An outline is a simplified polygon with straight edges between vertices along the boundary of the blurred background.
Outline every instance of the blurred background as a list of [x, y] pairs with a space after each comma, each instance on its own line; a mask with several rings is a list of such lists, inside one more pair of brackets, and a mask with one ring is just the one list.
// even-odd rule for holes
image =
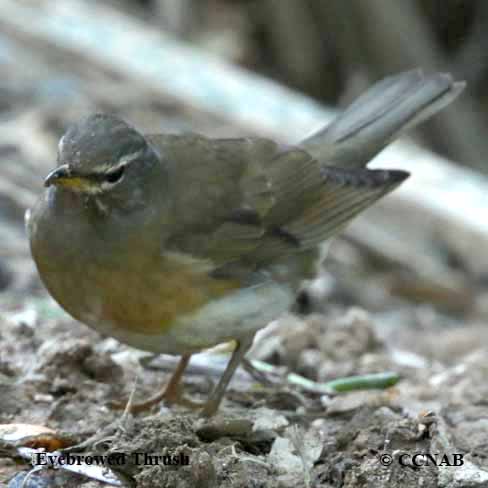
[[[23, 215], [42, 189], [42, 179], [56, 164], [57, 142], [70, 123], [94, 111], [115, 112], [145, 132], [195, 131], [216, 137], [257, 134], [292, 143], [330, 121], [332, 116], [375, 82], [388, 75], [420, 67], [427, 71], [447, 71], [468, 85], [457, 101], [379, 157], [375, 165], [410, 170], [413, 176], [398, 190], [356, 220], [334, 243], [314, 289], [321, 318], [309, 322], [293, 321], [276, 328], [256, 346], [254, 357], [286, 368], [319, 383], [339, 377], [391, 370], [401, 372], [400, 394], [388, 400], [417, 413], [421, 408], [441, 410], [466, 452], [475, 449], [488, 459], [486, 418], [488, 319], [488, 165], [485, 158], [488, 153], [488, 2], [481, 0], [67, 0], [0, 0], [0, 339], [0, 385], [16, 400], [6, 404], [7, 395], [0, 395], [0, 419], [29, 420], [32, 416], [71, 431], [73, 419], [95, 427], [106, 421], [108, 412], [91, 408], [112, 398], [115, 368], [130, 372], [125, 348], [73, 323], [47, 296], [34, 269], [23, 228]], [[85, 358], [92, 364], [112, 365], [111, 377], [86, 368]], [[161, 378], [154, 372], [143, 377], [141, 389], [159, 384]], [[354, 413], [363, 401], [353, 405], [335, 405], [336, 411]], [[73, 338], [90, 343], [89, 349], [72, 345]], [[128, 393], [125, 381], [114, 385]], [[63, 365], [54, 372], [48, 363]], [[281, 408], [275, 397], [272, 408]], [[323, 399], [322, 408], [333, 408]]]
[[[362, 216], [346, 233], [344, 246], [334, 246], [339, 261], [358, 259], [381, 275], [380, 283], [370, 287], [373, 295], [403, 294], [410, 300], [464, 313], [484, 308], [484, 285], [488, 280], [488, 259], [483, 251], [488, 241], [483, 209], [485, 203], [488, 142], [485, 131], [488, 114], [485, 100], [488, 54], [485, 44], [488, 9], [485, 2], [460, 0], [391, 2], [387, 0], [327, 0], [249, 0], [41, 1], [3, 0], [0, 21], [0, 173], [0, 222], [5, 227], [6, 247], [0, 254], [0, 286], [24, 290], [27, 283], [38, 283], [34, 272], [15, 273], [18, 263], [33, 271], [21, 224], [24, 210], [31, 205], [40, 189], [43, 175], [54, 166], [57, 142], [70, 123], [91, 112], [102, 111], [117, 112], [144, 131], [166, 132], [195, 131], [218, 137], [255, 133], [292, 143], [330, 121], [334, 111], [346, 105], [378, 79], [414, 68], [448, 71], [458, 80], [467, 80], [468, 88], [453, 104], [409, 135], [430, 152], [409, 150], [387, 151], [378, 161], [412, 171], [413, 176], [402, 189]], [[371, 304], [354, 274], [341, 294], [344, 302]], [[376, 257], [388, 265], [399, 265], [402, 272], [386, 282]], [[352, 273], [350, 266], [332, 278], [336, 285], [326, 288], [331, 292]], [[334, 274], [334, 249], [329, 269]]]
[[485, 48], [488, 7], [482, 0], [410, 0], [406, 2], [390, 2], [386, 0], [351, 1], [283, 0], [234, 1], [214, 0], [154, 0], [127, 4], [143, 16], [151, 16], [151, 24], [160, 26], [177, 37], [308, 94], [329, 105], [343, 105], [374, 81], [387, 75], [414, 67], [451, 72], [455, 78], [466, 80], [470, 88], [468, 94], [450, 110], [422, 128], [421, 139], [430, 147], [451, 158], [487, 171], [483, 158], [485, 154], [487, 52]]

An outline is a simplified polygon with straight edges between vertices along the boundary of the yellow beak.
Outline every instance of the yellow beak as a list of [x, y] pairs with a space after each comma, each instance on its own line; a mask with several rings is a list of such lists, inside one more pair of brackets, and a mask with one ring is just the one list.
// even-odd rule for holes
[[61, 186], [70, 190], [80, 192], [85, 191], [92, 186], [90, 181], [86, 178], [82, 176], [73, 174], [70, 167], [67, 165], [62, 165], [49, 173], [44, 181], [44, 186], [48, 187], [52, 185]]

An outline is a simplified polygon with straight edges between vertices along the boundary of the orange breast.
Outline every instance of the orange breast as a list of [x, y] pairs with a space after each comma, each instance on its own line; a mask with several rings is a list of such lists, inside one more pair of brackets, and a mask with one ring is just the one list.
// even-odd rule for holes
[[[139, 258], [137, 265], [127, 262], [123, 270], [93, 264], [77, 270], [52, 270], [43, 273], [44, 282], [55, 299], [69, 313], [79, 320], [97, 329], [97, 323], [109, 323], [114, 327], [150, 335], [159, 335], [165, 332], [179, 316], [191, 314], [211, 301], [223, 296], [232, 290], [239, 288], [239, 282], [214, 279], [208, 275], [209, 267], [203, 263], [190, 257], [171, 253], [165, 256], [147, 260], [143, 264]], [[66, 287], [73, 292], [66, 294]]]

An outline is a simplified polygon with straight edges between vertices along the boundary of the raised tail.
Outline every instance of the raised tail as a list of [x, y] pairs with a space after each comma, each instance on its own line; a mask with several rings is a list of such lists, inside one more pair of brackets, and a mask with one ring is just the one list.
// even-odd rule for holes
[[454, 82], [450, 74], [438, 73], [426, 75], [421, 70], [417, 69], [386, 78], [374, 85], [354, 102], [330, 124], [303, 141], [300, 145], [324, 165], [345, 168], [362, 168], [388, 144], [408, 130], [426, 120], [450, 103], [461, 93], [465, 86], [465, 82]]

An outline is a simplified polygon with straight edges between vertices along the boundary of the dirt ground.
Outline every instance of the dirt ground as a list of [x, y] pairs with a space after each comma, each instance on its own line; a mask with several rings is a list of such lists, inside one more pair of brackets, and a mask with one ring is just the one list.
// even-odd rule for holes
[[[304, 320], [289, 315], [273, 323], [256, 344], [250, 357], [274, 366], [273, 372], [250, 373], [241, 368], [233, 381], [218, 415], [208, 421], [181, 407], [155, 407], [152, 411], [131, 416], [114, 407], [113, 402], [125, 402], [133, 390], [136, 400], [146, 398], [167, 380], [176, 360], [168, 357], [153, 359], [94, 332], [64, 314], [43, 290], [30, 258], [23, 230], [23, 213], [41, 188], [42, 178], [54, 164], [57, 140], [68, 124], [80, 114], [98, 110], [116, 110], [141, 128], [173, 131], [196, 130], [213, 135], [239, 134], [240, 129], [165, 99], [155, 102], [150, 90], [140, 88], [135, 95], [132, 84], [93, 66], [88, 72], [60, 54], [32, 58], [29, 45], [14, 45], [16, 65], [2, 59], [4, 77], [0, 82], [1, 129], [0, 134], [0, 226], [3, 237], [0, 249], [0, 424], [26, 424], [51, 428], [66, 446], [89, 441], [75, 452], [123, 457], [125, 463], [111, 466], [115, 475], [127, 486], [148, 487], [349, 487], [488, 487], [488, 327], [488, 287], [481, 279], [467, 293], [468, 299], [456, 304], [417, 289], [392, 287], [391, 282], [409, 283], [402, 268], [386, 264], [346, 239], [337, 239], [322, 272], [323, 291], [318, 313]], [[61, 469], [43, 469], [24, 479], [33, 466], [19, 455], [18, 447], [26, 443], [8, 441], [0, 429], [0, 485], [12, 487], [102, 487], [107, 483]], [[291, 372], [321, 384], [341, 377], [387, 372], [399, 373], [400, 381], [390, 389], [331, 394], [310, 391], [286, 380]], [[191, 399], [203, 401], [223, 370], [228, 356], [221, 353], [196, 357], [185, 378], [185, 392]], [[412, 456], [417, 453], [437, 456], [437, 464], [427, 458], [427, 466], [416, 466]], [[173, 456], [173, 465], [158, 464], [157, 456]], [[462, 455], [463, 465], [452, 466], [457, 455]], [[463, 273], [463, 263], [456, 263], [457, 272]]]
[[[332, 313], [314, 316], [304, 321], [289, 316], [272, 325], [273, 332], [265, 335], [254, 350], [261, 359], [320, 382], [343, 376], [395, 370], [402, 376], [399, 383], [391, 389], [352, 392], [340, 395], [310, 394], [276, 379], [263, 385], [241, 371], [236, 377], [218, 416], [208, 421], [181, 407], [156, 407], [149, 413], [125, 416], [111, 404], [125, 399], [134, 387], [135, 373], [139, 376], [135, 399], [143, 399], [165, 382], [173, 361], [141, 361], [145, 356], [97, 334], [60, 313], [40, 289], [21, 303], [12, 298], [9, 305], [2, 308], [0, 355], [0, 424], [22, 423], [49, 426], [74, 445], [97, 434], [97, 443], [75, 452], [125, 455], [124, 465], [112, 468], [130, 485], [139, 487], [172, 486], [274, 487], [303, 486], [331, 487], [382, 486], [487, 486], [487, 436], [486, 375], [488, 371], [486, 349], [482, 347], [487, 334], [484, 324], [457, 325], [428, 307], [404, 306], [402, 312], [383, 311], [369, 314], [363, 310], [337, 306]], [[190, 368], [185, 384], [187, 393], [192, 399], [203, 400], [222, 369], [224, 358], [207, 355]], [[99, 482], [60, 470], [46, 470], [33, 474], [27, 486], [104, 486]], [[400, 455], [419, 453], [463, 455], [464, 466], [401, 466]], [[9, 487], [17, 487], [30, 466], [10, 452], [1, 459], [0, 471], [4, 484], [15, 475], [17, 483], [10, 481]], [[156, 455], [187, 456], [188, 465], [164, 466], [141, 461], [143, 454]], [[380, 460], [391, 455], [392, 464], [384, 467]]]

